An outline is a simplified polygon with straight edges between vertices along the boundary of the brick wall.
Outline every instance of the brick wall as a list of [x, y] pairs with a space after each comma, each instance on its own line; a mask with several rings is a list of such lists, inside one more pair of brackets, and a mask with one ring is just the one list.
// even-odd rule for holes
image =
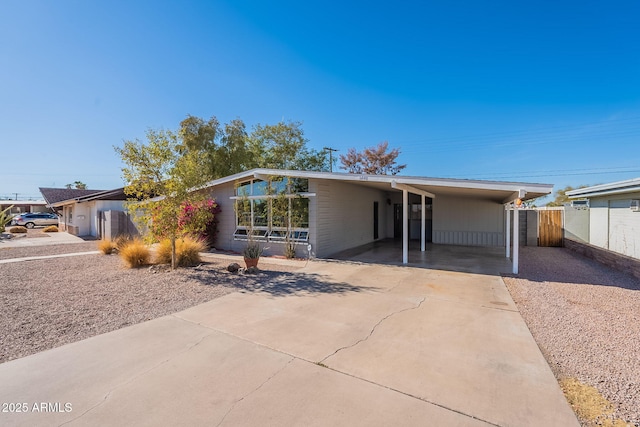
[[564, 246], [587, 257], [595, 260], [601, 263], [621, 271], [631, 274], [640, 279], [640, 260], [623, 255], [585, 243], [584, 243], [566, 238], [564, 240]]

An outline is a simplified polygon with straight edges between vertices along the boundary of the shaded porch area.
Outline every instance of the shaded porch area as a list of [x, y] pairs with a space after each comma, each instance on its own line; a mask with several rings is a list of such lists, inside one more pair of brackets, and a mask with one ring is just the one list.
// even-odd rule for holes
[[332, 255], [328, 259], [352, 261], [367, 263], [394, 265], [408, 265], [414, 267], [461, 272], [491, 275], [509, 274], [512, 270], [511, 260], [505, 257], [505, 251], [503, 247], [487, 247], [450, 245], [426, 243], [425, 252], [421, 251], [421, 242], [413, 240], [409, 241], [408, 264], [402, 264], [403, 244], [402, 240], [394, 239], [384, 239], [343, 251]]

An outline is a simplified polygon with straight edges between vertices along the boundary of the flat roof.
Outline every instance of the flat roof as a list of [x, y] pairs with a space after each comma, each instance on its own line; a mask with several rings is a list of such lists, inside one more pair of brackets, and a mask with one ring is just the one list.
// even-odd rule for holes
[[609, 195], [631, 193], [636, 192], [640, 192], [640, 178], [633, 179], [591, 186], [565, 192], [567, 196], [572, 199], [579, 198], [586, 198]]

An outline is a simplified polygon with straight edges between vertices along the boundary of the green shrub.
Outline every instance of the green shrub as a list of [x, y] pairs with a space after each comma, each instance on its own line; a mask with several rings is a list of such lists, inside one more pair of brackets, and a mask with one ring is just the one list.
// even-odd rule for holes
[[[176, 256], [177, 266], [184, 267], [193, 266], [197, 265], [201, 262], [200, 253], [206, 250], [206, 245], [202, 240], [189, 237], [186, 237], [176, 240]], [[160, 264], [171, 264], [171, 243], [170, 239], [165, 239], [161, 241], [156, 250], [156, 262]]]
[[131, 268], [138, 268], [149, 264], [150, 258], [150, 252], [148, 247], [139, 239], [133, 239], [119, 250], [120, 255], [127, 265]]
[[14, 226], [9, 229], [9, 232], [12, 233], [16, 234], [19, 233], [27, 233], [27, 229], [25, 227], [21, 226]]
[[284, 254], [287, 259], [294, 259], [296, 256], [296, 249], [295, 244], [291, 243], [287, 243], [285, 247], [285, 249]]
[[107, 255], [111, 254], [116, 251], [116, 247], [114, 242], [110, 240], [102, 240], [98, 242], [98, 250], [102, 252], [103, 254]]
[[59, 231], [57, 226], [53, 225], [49, 226], [48, 226], [43, 229], [43, 232], [57, 232]]

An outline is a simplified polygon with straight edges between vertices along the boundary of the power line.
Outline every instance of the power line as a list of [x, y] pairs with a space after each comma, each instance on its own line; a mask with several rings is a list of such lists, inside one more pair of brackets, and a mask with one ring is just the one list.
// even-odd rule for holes
[[510, 131], [491, 132], [478, 135], [463, 137], [429, 137], [407, 140], [401, 140], [395, 141], [396, 144], [430, 142], [456, 142], [463, 138], [466, 139], [493, 138], [526, 135], [550, 133], [560, 130], [567, 132], [580, 130], [583, 131], [590, 127], [601, 127], [613, 125], [628, 121], [640, 125], [640, 117], [632, 117], [624, 119], [613, 119], [603, 122], [593, 124], [593, 123], [566, 125], [551, 127], [546, 127], [531, 129], [514, 130]]
[[[608, 139], [640, 136], [640, 118], [634, 117], [633, 118], [613, 120], [596, 124], [571, 125], [525, 130], [498, 132], [456, 137], [424, 138], [409, 140], [398, 140], [393, 143], [400, 145], [404, 153], [420, 150], [427, 150], [431, 153], [465, 151], [474, 149], [540, 145], [555, 143], [566, 143], [581, 140], [598, 138], [603, 139]], [[622, 129], [611, 129], [610, 126], [625, 124], [635, 126]]]

